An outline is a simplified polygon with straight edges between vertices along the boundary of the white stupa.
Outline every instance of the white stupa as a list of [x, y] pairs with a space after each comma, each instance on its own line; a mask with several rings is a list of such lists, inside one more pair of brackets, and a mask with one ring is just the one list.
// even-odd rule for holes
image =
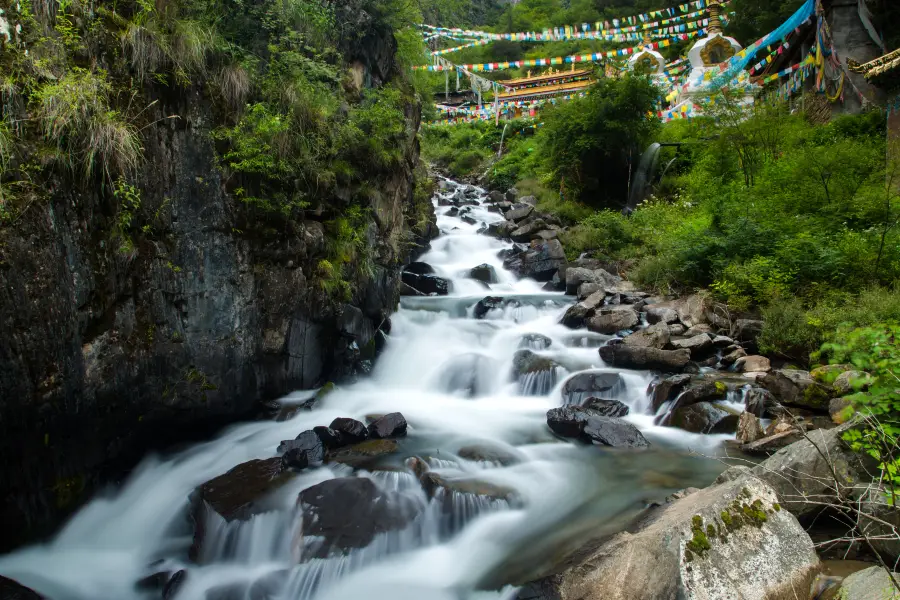
[[[721, 17], [721, 6], [717, 0], [713, 0], [708, 4], [709, 16], [709, 21], [707, 29], [707, 36], [697, 41], [688, 53], [688, 57], [691, 68], [687, 81], [677, 98], [677, 104], [668, 110], [682, 112], [682, 107], [688, 107], [693, 110], [694, 101], [709, 96], [709, 83], [720, 71], [719, 65], [733, 57], [742, 50], [742, 46], [733, 38], [724, 35]], [[746, 88], [745, 97], [742, 101], [752, 102], [752, 94]]]
[[657, 80], [665, 81], [664, 75], [666, 64], [666, 60], [659, 52], [652, 48], [649, 32], [645, 32], [643, 41], [644, 45], [628, 59], [628, 69], [636, 73], [644, 75], [649, 75], [652, 79]]

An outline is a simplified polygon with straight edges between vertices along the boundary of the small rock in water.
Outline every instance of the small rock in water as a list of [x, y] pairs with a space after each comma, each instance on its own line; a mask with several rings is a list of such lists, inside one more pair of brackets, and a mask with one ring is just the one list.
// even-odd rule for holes
[[162, 596], [164, 600], [171, 600], [176, 597], [180, 589], [186, 582], [188, 575], [187, 570], [181, 569], [174, 574], [164, 587], [162, 591]]
[[763, 437], [764, 433], [759, 420], [756, 416], [749, 412], [744, 411], [740, 416], [736, 436], [736, 440], [740, 443], [744, 444], [754, 442]]
[[536, 350], [541, 350], [549, 348], [552, 344], [552, 339], [541, 334], [533, 333], [524, 335], [520, 341], [518, 347]]
[[354, 444], [365, 441], [368, 437], [367, 428], [362, 422], [349, 418], [337, 418], [332, 421], [329, 427], [339, 433], [344, 442], [342, 445]]
[[498, 463], [504, 466], [507, 466], [521, 462], [519, 458], [513, 454], [499, 447], [478, 444], [460, 448], [457, 453], [459, 457], [472, 461]]
[[561, 395], [565, 405], [580, 405], [586, 398], [609, 396], [616, 394], [625, 388], [619, 373], [601, 372], [581, 372], [573, 375], [566, 381], [562, 388]]
[[376, 461], [381, 457], [392, 454], [398, 450], [398, 444], [395, 440], [389, 439], [369, 439], [369, 440], [356, 444], [329, 451], [326, 457], [329, 462], [336, 462], [358, 468], [364, 467]]
[[227, 521], [248, 519], [256, 513], [258, 501], [270, 492], [289, 480], [291, 474], [285, 473], [281, 457], [276, 457], [264, 460], [252, 460], [241, 464], [199, 486], [192, 497], [196, 501], [207, 504], [210, 508]]
[[594, 411], [603, 416], [612, 417], [621, 417], [626, 416], [629, 412], [628, 406], [617, 400], [605, 399], [594, 397], [589, 397], [583, 402], [582, 406]]
[[405, 436], [407, 432], [408, 423], [402, 414], [398, 412], [394, 412], [385, 415], [371, 423], [368, 428], [369, 437], [373, 439], [381, 439]]
[[650, 445], [635, 426], [627, 422], [617, 418], [603, 416], [590, 409], [574, 406], [550, 409], [547, 413], [547, 422], [549, 427], [560, 436], [577, 439], [588, 443], [592, 442], [615, 447], [645, 447]]
[[475, 218], [468, 214], [461, 216], [462, 221], [468, 224], [473, 225], [477, 224], [477, 220]]
[[473, 314], [476, 319], [482, 319], [492, 310], [501, 309], [507, 306], [518, 307], [519, 303], [516, 299], [511, 299], [508, 300], [502, 297], [493, 297], [489, 296], [482, 299], [475, 306]]
[[[292, 450], [296, 450], [303, 454], [307, 455], [307, 461], [309, 465], [320, 465], [324, 460], [325, 449], [323, 442], [313, 430], [307, 430], [298, 435], [294, 440], [282, 441], [277, 450], [280, 453], [286, 454]], [[291, 457], [299, 456], [296, 451]]]

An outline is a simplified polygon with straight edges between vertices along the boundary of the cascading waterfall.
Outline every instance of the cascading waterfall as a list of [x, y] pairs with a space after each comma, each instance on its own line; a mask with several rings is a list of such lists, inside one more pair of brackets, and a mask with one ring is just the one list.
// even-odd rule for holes
[[[213, 440], [164, 459], [149, 456], [119, 490], [91, 501], [51, 541], [0, 557], [0, 574], [19, 580], [52, 600], [140, 600], [161, 597], [161, 593], [135, 584], [152, 573], [181, 571], [179, 588], [170, 587], [169, 600], [334, 600], [366, 597], [398, 600], [511, 598], [516, 592], [506, 584], [534, 572], [546, 557], [590, 534], [613, 533], [642, 508], [680, 487], [707, 485], [722, 468], [718, 463], [686, 452], [691, 446], [711, 451], [722, 437], [697, 435], [654, 425], [646, 393], [651, 373], [607, 368], [596, 351], [609, 337], [563, 327], [557, 321], [574, 299], [506, 271], [499, 253], [512, 245], [477, 233], [479, 228], [504, 217], [487, 209], [484, 190], [468, 191], [476, 203], [467, 212], [476, 225], [451, 217], [437, 201], [468, 189], [450, 181], [435, 199], [441, 235], [421, 259], [453, 284], [449, 297], [403, 297], [383, 351], [369, 377], [353, 385], [339, 386], [311, 411], [299, 411], [287, 421], [240, 424]], [[267, 512], [230, 523], [208, 510], [203, 522], [205, 537], [200, 553], [192, 558], [193, 529], [187, 518], [190, 495], [199, 485], [248, 460], [272, 458], [280, 441], [339, 417], [359, 419], [399, 410], [410, 424], [397, 453], [365, 472], [335, 463], [305, 470], [262, 501]], [[381, 494], [399, 496], [417, 514], [404, 528], [377, 534], [367, 546], [316, 558], [318, 539], [303, 535], [298, 493], [325, 480], [350, 476], [370, 478]], [[546, 428], [546, 410], [561, 405], [566, 378], [585, 371], [617, 374], [622, 382], [610, 392], [632, 410], [626, 418], [640, 427], [653, 445], [649, 450], [622, 452], [559, 441]], [[513, 376], [514, 356], [524, 348], [556, 366]], [[405, 461], [418, 456], [442, 486], [428, 493]], [[473, 308], [486, 294], [515, 300], [476, 319]], [[468, 277], [468, 270], [483, 263], [494, 267], [497, 282], [486, 286]], [[287, 404], [309, 400], [308, 392], [286, 397]]]

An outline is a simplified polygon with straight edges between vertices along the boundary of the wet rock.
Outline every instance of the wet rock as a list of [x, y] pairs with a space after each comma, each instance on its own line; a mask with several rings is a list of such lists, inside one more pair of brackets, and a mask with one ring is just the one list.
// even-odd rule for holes
[[460, 448], [457, 453], [461, 458], [472, 461], [483, 462], [498, 463], [504, 466], [509, 466], [521, 462], [518, 456], [502, 448], [490, 445], [477, 444]]
[[767, 372], [771, 370], [771, 364], [768, 358], [757, 355], [751, 355], [740, 358], [735, 361], [735, 370], [742, 372]]
[[174, 574], [164, 587], [162, 591], [162, 596], [164, 600], [171, 600], [175, 598], [180, 590], [184, 585], [188, 576], [188, 572], [184, 568], [174, 573]]
[[459, 208], [454, 206], [449, 209], [446, 213], [447, 216], [454, 217], [458, 217], [460, 213], [460, 212]]
[[485, 234], [489, 236], [501, 239], [508, 238], [511, 231], [515, 228], [515, 224], [508, 221], [501, 221], [489, 224]]
[[506, 213], [506, 218], [511, 221], [518, 222], [527, 218], [534, 210], [534, 206], [522, 203], [515, 203]]
[[492, 310], [501, 310], [508, 306], [516, 307], [521, 304], [516, 299], [506, 299], [502, 297], [489, 296], [482, 299], [476, 304], [472, 315], [477, 319], [482, 319]]
[[317, 426], [312, 429], [319, 438], [326, 449], [337, 448], [343, 446], [345, 444], [339, 432], [335, 431], [328, 427], [322, 426]]
[[678, 314], [674, 309], [666, 307], [654, 307], [652, 306], [646, 309], [646, 315], [648, 323], [654, 324], [658, 323], [673, 324], [677, 323], [678, 319]]
[[20, 584], [14, 580], [0, 575], [0, 600], [43, 600], [44, 597], [30, 589]]
[[592, 316], [587, 321], [587, 326], [588, 330], [596, 333], [607, 334], [614, 334], [620, 331], [631, 328], [639, 323], [639, 318], [637, 313], [630, 305], [622, 305], [606, 308], [601, 308]]
[[670, 345], [674, 350], [686, 349], [690, 351], [692, 357], [702, 356], [713, 348], [712, 339], [706, 334], [699, 334], [692, 337], [679, 339], [670, 339]]
[[356, 468], [360, 468], [375, 462], [380, 458], [397, 452], [399, 446], [395, 439], [385, 439], [377, 440], [371, 439], [360, 443], [330, 451], [326, 455], [327, 462], [335, 462], [348, 465]]
[[348, 551], [368, 546], [378, 534], [402, 529], [416, 517], [419, 511], [417, 506], [411, 499], [404, 495], [381, 490], [368, 478], [347, 477], [328, 480], [302, 491], [297, 500], [302, 513], [300, 553], [303, 559], [320, 558], [344, 554]]
[[709, 434], [724, 433], [734, 433], [737, 429], [739, 417], [733, 413], [729, 412], [714, 404], [707, 402], [698, 402], [687, 406], [680, 406], [673, 411], [671, 417], [666, 424], [672, 426], [695, 433], [705, 433]]
[[531, 333], [532, 334], [527, 334], [522, 337], [518, 345], [519, 348], [526, 348], [534, 350], [543, 350], [548, 348], [553, 344], [552, 339], [541, 334]]
[[771, 416], [771, 411], [778, 403], [772, 394], [767, 390], [762, 388], [752, 388], [745, 393], [745, 409], [759, 418]]
[[258, 502], [292, 478], [286, 471], [280, 457], [261, 460], [253, 460], [240, 464], [227, 472], [206, 482], [197, 488], [191, 498], [195, 504], [204, 504], [227, 521], [240, 520], [247, 520], [259, 510]]
[[469, 272], [469, 277], [476, 280], [489, 284], [498, 282], [497, 274], [493, 266], [485, 263], [472, 268]]
[[379, 418], [369, 425], [368, 430], [369, 437], [373, 439], [382, 439], [406, 436], [408, 425], [406, 420], [400, 412], [393, 412], [385, 415]]
[[[528, 587], [536, 590], [541, 600], [714, 600], [795, 598], [792, 590], [798, 590], [797, 597], [805, 599], [811, 583], [821, 568], [812, 541], [794, 516], [783, 510], [774, 510], [779, 501], [772, 489], [764, 483], [753, 480], [736, 480], [702, 489], [657, 509], [653, 516], [625, 532], [585, 546], [560, 561], [566, 568]], [[743, 505], [755, 518], [730, 518], [743, 512]], [[727, 515], [730, 527], [723, 520], [723, 513]]]
[[557, 362], [553, 360], [539, 355], [528, 349], [521, 349], [514, 354], [512, 371], [514, 379], [526, 374], [545, 371], [554, 372], [559, 366]]
[[587, 317], [591, 314], [592, 310], [582, 303], [579, 303], [569, 307], [559, 323], [571, 329], [580, 329], [585, 326]]
[[616, 447], [646, 447], [650, 445], [636, 427], [621, 419], [603, 416], [589, 409], [573, 406], [551, 409], [547, 414], [548, 425], [554, 432], [563, 437], [574, 438], [584, 442]]
[[485, 201], [487, 202], [496, 203], [504, 202], [505, 198], [504, 194], [496, 190], [492, 190], [488, 195]]
[[462, 494], [470, 494], [504, 500], [509, 500], [514, 494], [513, 489], [500, 486], [487, 482], [471, 479], [456, 479], [452, 480], [441, 476], [434, 472], [429, 472], [422, 477], [421, 482], [426, 494], [430, 498], [436, 497], [440, 490]]
[[565, 252], [558, 239], [542, 241], [534, 241], [526, 252], [514, 256], [504, 261], [504, 266], [521, 278], [529, 277], [539, 281], [550, 281], [559, 268], [565, 265]]
[[690, 353], [687, 349], [677, 350], [662, 350], [654, 348], [645, 348], [609, 343], [599, 349], [600, 358], [607, 364], [618, 367], [638, 369], [648, 369], [666, 371], [672, 371], [679, 370], [687, 365], [690, 360]]
[[583, 401], [582, 406], [603, 416], [612, 417], [621, 417], [626, 416], [629, 412], [629, 407], [623, 403], [617, 400], [599, 398], [595, 397], [589, 397]]
[[337, 431], [344, 443], [341, 445], [347, 445], [359, 443], [365, 441], [368, 437], [367, 428], [362, 422], [349, 418], [335, 418], [330, 425], [330, 429]]
[[465, 214], [460, 217], [460, 219], [464, 222], [468, 224], [473, 225], [477, 224], [477, 219], [476, 219], [469, 214]]
[[670, 337], [668, 326], [664, 323], [660, 322], [627, 336], [624, 340], [625, 345], [637, 347], [650, 347], [659, 349], [663, 349], [669, 343]]
[[834, 394], [833, 390], [813, 380], [809, 373], [801, 370], [783, 369], [770, 372], [758, 380], [759, 384], [771, 392], [780, 403], [826, 412], [831, 398]]
[[567, 379], [562, 388], [561, 394], [564, 405], [581, 405], [588, 397], [604, 397], [608, 398], [624, 391], [624, 384], [619, 373], [599, 372], [582, 372], [573, 375]]
[[680, 374], [665, 378], [651, 386], [651, 411], [655, 414], [666, 401], [673, 400], [677, 397], [691, 380], [691, 375], [687, 374]]
[[763, 437], [764, 433], [758, 417], [746, 411], [740, 415], [737, 428], [736, 440], [743, 444], [754, 442]]
[[298, 456], [305, 455], [307, 464], [314, 466], [321, 464], [324, 459], [325, 450], [323, 442], [314, 430], [308, 430], [301, 433], [293, 440], [282, 441], [277, 448], [279, 454], [286, 455], [291, 452], [292, 460], [300, 462]]
[[[430, 274], [420, 275], [405, 271], [401, 273], [401, 282], [418, 292], [425, 295], [448, 295], [450, 288], [450, 283], [447, 279]], [[410, 296], [416, 294], [406, 294]]]
[[403, 267], [403, 271], [412, 273], [417, 275], [421, 275], [434, 274], [434, 268], [427, 263], [423, 262], [412, 262]]

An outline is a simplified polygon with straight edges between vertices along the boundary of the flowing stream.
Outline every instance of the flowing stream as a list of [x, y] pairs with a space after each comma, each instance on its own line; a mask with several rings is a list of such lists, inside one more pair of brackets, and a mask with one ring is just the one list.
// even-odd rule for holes
[[[724, 467], [704, 455], [715, 453], [724, 436], [703, 436], [654, 425], [646, 392], [653, 373], [605, 368], [596, 350], [608, 337], [562, 327], [557, 321], [575, 298], [543, 290], [540, 282], [516, 279], [497, 254], [512, 245], [477, 233], [482, 224], [503, 219], [480, 204], [486, 197], [479, 189], [476, 206], [469, 209], [474, 225], [448, 215], [449, 207], [437, 207], [441, 235], [421, 259], [453, 283], [449, 297], [403, 297], [384, 350], [369, 378], [333, 390], [313, 411], [300, 411], [289, 420], [237, 425], [214, 440], [165, 458], [148, 457], [122, 487], [90, 502], [49, 542], [0, 557], [0, 572], [55, 600], [119, 600], [161, 598], [161, 590], [146, 590], [135, 583], [154, 572], [186, 570], [182, 586], [169, 595], [177, 600], [426, 599], [515, 598], [515, 585], [533, 578], [564, 550], [591, 536], [617, 532], [646, 506], [681, 488], [707, 485]], [[409, 435], [401, 440], [399, 453], [371, 471], [358, 471], [386, 492], [402, 494], [422, 508], [417, 518], [403, 530], [379, 534], [369, 546], [335, 557], [297, 561], [295, 542], [299, 522], [295, 507], [298, 492], [328, 479], [353, 475], [351, 468], [334, 464], [304, 471], [266, 500], [271, 510], [247, 520], [227, 523], [215, 514], [207, 523], [207, 538], [199, 561], [187, 559], [193, 533], [187, 515], [189, 494], [199, 485], [250, 459], [275, 457], [279, 442], [338, 417], [357, 418], [399, 410], [409, 422]], [[652, 445], [648, 450], [619, 450], [581, 445], [555, 438], [546, 425], [546, 410], [562, 405], [561, 388], [569, 374], [587, 370], [614, 371], [623, 379], [615, 395], [631, 409], [626, 419], [638, 425]], [[418, 455], [446, 481], [472, 481], [515, 491], [509, 498], [441, 489], [430, 501], [403, 459]], [[563, 365], [554, 373], [531, 373], [517, 380], [511, 376], [514, 353], [524, 346]], [[473, 317], [474, 306], [487, 295], [518, 299], [518, 305], [490, 311], [481, 320]], [[498, 281], [489, 290], [465, 273], [483, 262], [494, 267]], [[464, 447], [486, 448], [512, 460], [466, 459], [458, 455]], [[306, 400], [311, 393], [301, 391], [282, 400], [286, 405]], [[453, 196], [458, 185], [449, 181], [443, 195]]]

